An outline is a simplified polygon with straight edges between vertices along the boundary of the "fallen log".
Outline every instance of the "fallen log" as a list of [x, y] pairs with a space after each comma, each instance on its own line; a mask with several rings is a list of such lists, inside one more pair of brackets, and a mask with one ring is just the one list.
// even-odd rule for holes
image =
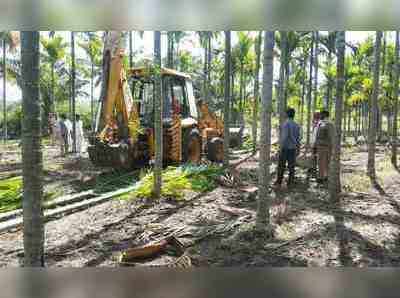
[[163, 252], [166, 248], [168, 244], [168, 240], [162, 240], [160, 242], [139, 247], [132, 248], [128, 249], [121, 253], [119, 261], [119, 263], [128, 263], [133, 260], [140, 259], [144, 259], [156, 256]]
[[145, 259], [149, 258], [154, 257], [166, 251], [169, 245], [173, 246], [177, 251], [179, 255], [183, 255], [185, 247], [175, 236], [170, 236], [165, 239], [142, 246], [128, 249], [122, 252], [119, 259], [119, 263], [123, 264], [124, 263], [129, 263], [134, 260], [141, 259]]

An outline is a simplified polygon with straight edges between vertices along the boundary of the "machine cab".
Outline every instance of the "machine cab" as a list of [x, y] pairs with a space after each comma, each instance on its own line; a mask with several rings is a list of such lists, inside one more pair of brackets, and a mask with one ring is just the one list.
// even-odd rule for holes
[[[162, 77], [162, 84], [163, 118], [164, 122], [168, 123], [172, 117], [174, 112], [179, 114], [181, 119], [187, 119], [187, 118], [195, 120], [198, 118], [198, 114], [194, 96], [192, 81], [188, 75], [172, 70], [163, 68], [161, 73]], [[133, 99], [138, 103], [140, 119], [142, 123], [149, 127], [153, 126], [154, 120], [154, 81], [145, 77], [141, 68], [138, 69], [132, 69], [131, 73], [133, 74], [130, 79], [132, 88]]]

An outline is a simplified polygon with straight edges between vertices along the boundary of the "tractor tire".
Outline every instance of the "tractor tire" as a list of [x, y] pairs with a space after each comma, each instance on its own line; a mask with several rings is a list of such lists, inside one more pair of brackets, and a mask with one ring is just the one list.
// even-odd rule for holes
[[213, 162], [222, 162], [223, 160], [223, 140], [222, 138], [214, 137], [207, 143], [207, 159]]
[[190, 133], [187, 140], [186, 144], [183, 149], [184, 153], [184, 161], [187, 162], [191, 163], [196, 164], [200, 163], [201, 159], [202, 147], [202, 141], [200, 133], [197, 129], [193, 129]]

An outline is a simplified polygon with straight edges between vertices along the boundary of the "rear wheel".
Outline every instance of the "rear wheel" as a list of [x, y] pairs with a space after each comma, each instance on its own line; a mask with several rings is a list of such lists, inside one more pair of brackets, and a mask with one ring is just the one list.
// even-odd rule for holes
[[223, 140], [222, 138], [214, 137], [216, 138], [212, 138], [207, 144], [207, 157], [210, 161], [215, 162], [222, 162], [223, 160]]

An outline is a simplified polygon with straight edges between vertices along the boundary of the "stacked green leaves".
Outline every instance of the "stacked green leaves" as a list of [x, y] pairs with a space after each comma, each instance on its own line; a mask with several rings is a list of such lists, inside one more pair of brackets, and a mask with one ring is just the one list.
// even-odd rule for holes
[[[201, 193], [212, 190], [216, 187], [215, 178], [223, 173], [222, 167], [201, 165], [200, 166], [194, 165], [185, 165], [180, 167], [169, 167], [162, 172], [162, 186], [161, 193], [163, 197], [179, 199], [183, 198], [185, 190], [190, 190]], [[154, 178], [153, 172], [149, 172], [142, 174], [142, 178], [138, 186], [133, 193], [135, 197], [146, 198], [151, 198], [153, 190]]]

